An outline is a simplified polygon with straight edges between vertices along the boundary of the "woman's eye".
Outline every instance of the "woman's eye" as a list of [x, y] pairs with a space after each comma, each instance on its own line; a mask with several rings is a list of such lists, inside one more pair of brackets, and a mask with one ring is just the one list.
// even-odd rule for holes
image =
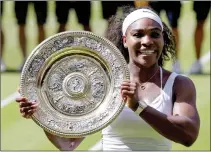
[[139, 37], [143, 37], [145, 35], [142, 33], [136, 33], [132, 36]]
[[152, 32], [151, 35], [152, 38], [159, 38], [160, 37], [160, 33], [156, 32]]

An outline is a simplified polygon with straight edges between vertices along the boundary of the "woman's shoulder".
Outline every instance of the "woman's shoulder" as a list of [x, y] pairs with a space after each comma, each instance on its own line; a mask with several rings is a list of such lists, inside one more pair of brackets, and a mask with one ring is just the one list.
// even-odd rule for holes
[[177, 74], [176, 80], [175, 78], [176, 83], [180, 84], [184, 84], [191, 83], [193, 84], [193, 82], [191, 78], [190, 78], [186, 75], [181, 74]]
[[169, 77], [169, 76], [174, 74], [176, 76], [175, 81], [177, 81], [177, 83], [183, 83], [186, 82], [184, 83], [190, 82], [194, 82], [186, 75], [182, 74], [178, 74], [174, 72], [164, 69], [163, 70], [164, 77]]
[[164, 69], [163, 72], [164, 70], [164, 79], [166, 78], [167, 80], [170, 76], [171, 75], [175, 74], [173, 75], [175, 75], [174, 86], [175, 87], [179, 87], [179, 88], [183, 87], [185, 88], [190, 87], [194, 87], [194, 82], [186, 75], [180, 74], [174, 73], [176, 72], [169, 71]]
[[186, 94], [191, 94], [195, 92], [195, 86], [193, 81], [188, 76], [180, 74], [177, 74], [177, 77], [175, 79], [173, 88], [175, 92], [176, 93], [180, 93], [178, 94], [182, 93], [182, 95], [185, 91]]

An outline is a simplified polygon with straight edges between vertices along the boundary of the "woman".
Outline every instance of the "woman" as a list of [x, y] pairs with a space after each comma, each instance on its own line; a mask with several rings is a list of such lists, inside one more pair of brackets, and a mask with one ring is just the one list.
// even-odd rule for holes
[[[126, 7], [125, 16], [113, 16], [110, 20], [107, 36], [120, 50], [127, 60], [130, 73], [130, 80], [125, 80], [121, 86], [121, 95], [127, 106], [126, 106], [114, 122], [104, 129], [102, 131], [102, 143], [100, 149], [94, 149], [98, 150], [171, 150], [171, 140], [186, 146], [191, 146], [197, 138], [199, 130], [200, 122], [196, 106], [196, 93], [194, 83], [188, 78], [168, 71], [162, 68], [164, 60], [169, 59], [169, 55], [174, 56], [175, 52], [175, 41], [170, 31], [155, 12], [148, 8], [135, 9], [130, 7]], [[60, 150], [73, 150], [79, 145], [84, 138], [76, 139], [65, 139], [45, 132], [50, 141]], [[20, 103], [20, 110], [24, 118], [29, 118], [36, 109], [37, 105], [29, 102], [24, 98], [18, 98], [16, 101]]]

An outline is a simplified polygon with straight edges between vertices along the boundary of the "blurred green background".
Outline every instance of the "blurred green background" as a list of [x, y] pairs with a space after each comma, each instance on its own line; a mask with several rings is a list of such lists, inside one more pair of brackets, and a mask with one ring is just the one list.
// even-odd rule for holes
[[[1, 109], [1, 150], [57, 150], [46, 138], [41, 128], [36, 125], [33, 121], [24, 119], [20, 116], [18, 106], [14, 101]], [[197, 107], [200, 115], [201, 123], [199, 136], [196, 142], [190, 147], [185, 147], [175, 143], [174, 142], [172, 150], [210, 150], [210, 74], [210, 60], [203, 65], [204, 74], [200, 75], [191, 75], [189, 76], [195, 84], [197, 91]], [[4, 9], [2, 21], [2, 27], [5, 37], [5, 43], [3, 60], [8, 68], [18, 69], [22, 62], [22, 58], [20, 48], [18, 41], [18, 29], [14, 12], [14, 1], [4, 1]], [[194, 2], [186, 2], [182, 4], [181, 15], [179, 21], [180, 45], [180, 50], [179, 59], [181, 60], [182, 70], [187, 71], [195, 60], [194, 35], [194, 30], [196, 23], [195, 14], [192, 8]], [[1, 101], [3, 102], [7, 97], [16, 92], [20, 82], [20, 73], [12, 73], [6, 72], [1, 74]], [[102, 17], [100, 1], [92, 1], [91, 27], [92, 27], [94, 33], [102, 37], [107, 26], [107, 22]], [[37, 46], [37, 34], [36, 19], [32, 5], [31, 4], [27, 17], [27, 26], [26, 30], [28, 43], [27, 47], [28, 55]], [[45, 27], [47, 33], [47, 37], [54, 35], [56, 33], [58, 26], [55, 14], [55, 5], [54, 1], [48, 1], [48, 14], [47, 23]], [[202, 56], [207, 54], [210, 50], [210, 15], [209, 15], [205, 25], [205, 37], [202, 48]], [[87, 137], [77, 149], [78, 150], [87, 150], [95, 144], [101, 137], [100, 132]], [[67, 27], [67, 30], [82, 30], [82, 26], [77, 21], [77, 17], [73, 9], [71, 10]], [[166, 17], [165, 12], [161, 12], [162, 19], [168, 24]], [[164, 66], [171, 71], [171, 60]]]

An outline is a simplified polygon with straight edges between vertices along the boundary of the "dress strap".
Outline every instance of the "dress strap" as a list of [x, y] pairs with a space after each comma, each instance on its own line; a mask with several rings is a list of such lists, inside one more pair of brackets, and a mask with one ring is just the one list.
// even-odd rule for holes
[[163, 83], [163, 71], [161, 66], [160, 68], [160, 78], [161, 88], [161, 92], [163, 89], [163, 85], [162, 87]]

